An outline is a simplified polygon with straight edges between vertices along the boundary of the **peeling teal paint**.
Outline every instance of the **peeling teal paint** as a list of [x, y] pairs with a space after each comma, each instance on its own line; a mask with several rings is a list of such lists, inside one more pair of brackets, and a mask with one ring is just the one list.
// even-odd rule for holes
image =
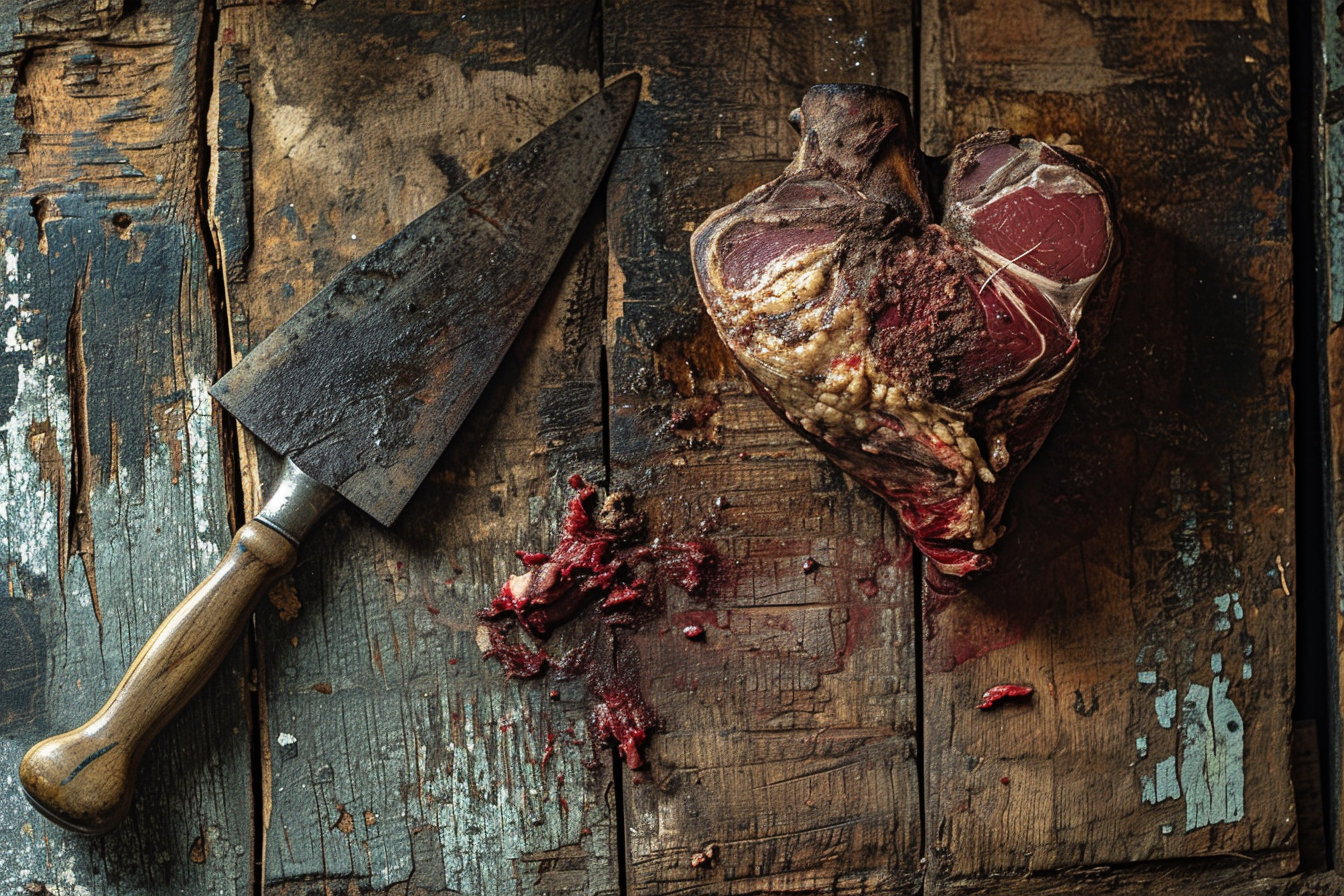
[[1176, 756], [1168, 756], [1157, 763], [1154, 776], [1142, 776], [1143, 801], [1154, 805], [1169, 799], [1180, 799], [1181, 793], [1177, 772]]
[[1232, 591], [1217, 596], [1213, 599], [1217, 612], [1214, 618], [1213, 627], [1216, 632], [1224, 633], [1231, 631], [1233, 619], [1240, 621], [1244, 618], [1244, 610], [1240, 602], [1239, 592]]
[[[1245, 816], [1244, 725], [1241, 714], [1230, 694], [1230, 678], [1237, 665], [1226, 649], [1206, 654], [1211, 678], [1208, 684], [1194, 682], [1178, 685], [1185, 688], [1184, 698], [1178, 701], [1178, 688], [1166, 688], [1167, 680], [1158, 676], [1202, 677], [1195, 641], [1182, 640], [1176, 668], [1144, 669], [1137, 674], [1141, 685], [1162, 682], [1163, 688], [1150, 696], [1156, 721], [1161, 728], [1178, 730], [1174, 753], [1157, 760], [1150, 773], [1139, 775], [1142, 802], [1155, 806], [1168, 800], [1185, 800], [1186, 832], [1212, 825], [1239, 821]], [[1214, 610], [1210, 623], [1215, 633], [1232, 633], [1234, 620], [1244, 619], [1240, 591], [1230, 589], [1211, 598]], [[1243, 630], [1239, 641], [1222, 642], [1231, 646], [1232, 657], [1242, 654], [1241, 681], [1251, 678], [1253, 643]], [[1146, 764], [1153, 746], [1147, 733], [1135, 738], [1137, 758]], [[1138, 663], [1145, 666], [1160, 648], [1148, 643], [1139, 653]]]
[[1197, 562], [1200, 556], [1201, 550], [1197, 517], [1193, 511], [1186, 514], [1182, 521], [1180, 528], [1173, 538], [1176, 548], [1176, 554], [1184, 566], [1193, 567]]
[[1244, 815], [1244, 729], [1242, 717], [1228, 694], [1228, 680], [1216, 674], [1211, 687], [1191, 683], [1182, 702], [1180, 781], [1186, 804], [1186, 832], [1213, 824], [1239, 821]]
[[1172, 689], [1159, 694], [1154, 701], [1155, 709], [1160, 727], [1167, 729], [1171, 728], [1177, 711], [1176, 700], [1176, 691]]

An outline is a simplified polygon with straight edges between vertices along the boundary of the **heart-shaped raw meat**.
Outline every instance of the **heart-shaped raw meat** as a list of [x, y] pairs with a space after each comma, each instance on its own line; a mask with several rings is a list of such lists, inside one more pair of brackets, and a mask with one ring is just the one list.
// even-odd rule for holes
[[1065, 150], [997, 129], [969, 139], [935, 167], [917, 150], [905, 96], [866, 85], [813, 86], [792, 118], [803, 140], [785, 174], [711, 216], [690, 240], [695, 272], [704, 301], [723, 338], [760, 393], [788, 421], [840, 466], [889, 502], [920, 549], [943, 574], [963, 575], [990, 567], [1008, 489], [1058, 418], [1081, 351], [1101, 338], [1113, 310], [1123, 241], [1113, 180], [1101, 167]]

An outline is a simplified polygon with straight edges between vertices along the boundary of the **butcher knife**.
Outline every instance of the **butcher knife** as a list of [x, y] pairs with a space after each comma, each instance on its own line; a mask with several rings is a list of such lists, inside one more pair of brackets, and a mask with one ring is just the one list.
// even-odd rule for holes
[[439, 204], [362, 259], [352, 263], [214, 385], [212, 395], [259, 439], [286, 458], [281, 479], [260, 512], [239, 530], [218, 566], [163, 622], [145, 644], [104, 706], [85, 725], [33, 745], [20, 764], [20, 781], [31, 802], [47, 817], [69, 830], [94, 834], [110, 831], [128, 812], [139, 762], [150, 741], [202, 686], [240, 636], [262, 592], [293, 567], [299, 542], [324, 513], [344, 498], [386, 526], [395, 521], [481, 393], [545, 286], [599, 186], [638, 99], [641, 81], [630, 74], [584, 102], [495, 167]]

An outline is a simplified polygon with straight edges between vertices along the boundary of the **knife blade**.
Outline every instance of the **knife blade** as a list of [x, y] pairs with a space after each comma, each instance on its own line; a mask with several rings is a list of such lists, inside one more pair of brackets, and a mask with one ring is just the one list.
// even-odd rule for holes
[[20, 762], [20, 781], [32, 805], [55, 823], [80, 833], [106, 833], [128, 813], [140, 759], [151, 740], [203, 685], [240, 636], [261, 594], [294, 566], [299, 543], [320, 517], [344, 498], [386, 526], [394, 521], [437, 460], [488, 382], [555, 269], [615, 154], [640, 92], [640, 78], [629, 74], [583, 102], [495, 167], [431, 209], [362, 259], [353, 262], [215, 384], [210, 393], [259, 439], [285, 457], [284, 472], [262, 510], [239, 530], [218, 566], [154, 631], [102, 708], [85, 725], [35, 744]]

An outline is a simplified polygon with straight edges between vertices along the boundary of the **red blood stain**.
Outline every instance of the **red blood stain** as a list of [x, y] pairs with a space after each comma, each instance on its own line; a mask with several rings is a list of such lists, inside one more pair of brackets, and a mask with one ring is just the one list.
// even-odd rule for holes
[[1010, 781], [1009, 777], [1005, 776], [1000, 778], [1000, 783], [1005, 786], [1010, 784]]
[[670, 419], [673, 430], [693, 430], [702, 429], [718, 411], [721, 403], [715, 395], [706, 395], [694, 400], [691, 404], [672, 412]]
[[547, 764], [553, 755], [556, 736], [553, 731], [548, 730], [547, 735], [547, 744], [543, 752], [540, 764], [540, 771], [544, 776]]
[[994, 686], [985, 691], [977, 708], [983, 710], [993, 709], [1001, 700], [1028, 697], [1034, 692], [1030, 686], [1003, 684]]
[[838, 672], [843, 670], [847, 661], [857, 648], [861, 636], [871, 628], [874, 612], [872, 607], [855, 603], [848, 608], [848, 618], [845, 624], [845, 640], [834, 655], [834, 660], [831, 667], [821, 671], [830, 672]]
[[508, 638], [508, 626], [492, 625], [487, 627], [490, 645], [482, 656], [498, 660], [503, 667], [507, 678], [525, 679], [535, 677], [545, 671], [551, 658], [541, 649], [534, 650], [523, 644], [511, 642]]
[[437, 608], [433, 606], [426, 601], [425, 606], [426, 610], [433, 615], [439, 615], [441, 611]]
[[949, 671], [966, 662], [1020, 642], [1030, 629], [1038, 614], [1037, 608], [1010, 599], [1008, 594], [1019, 595], [1017, 591], [999, 593], [996, 589], [1011, 587], [1004, 569], [995, 576], [975, 585], [975, 590], [948, 581], [947, 577], [930, 576], [925, 579], [929, 587], [924, 603], [924, 628], [927, 645], [926, 662], [932, 670]]
[[626, 681], [599, 681], [593, 692], [602, 701], [594, 707], [590, 720], [595, 740], [612, 739], [629, 769], [637, 769], [644, 765], [642, 749], [650, 731], [657, 723], [657, 716], [644, 701], [637, 687]]

